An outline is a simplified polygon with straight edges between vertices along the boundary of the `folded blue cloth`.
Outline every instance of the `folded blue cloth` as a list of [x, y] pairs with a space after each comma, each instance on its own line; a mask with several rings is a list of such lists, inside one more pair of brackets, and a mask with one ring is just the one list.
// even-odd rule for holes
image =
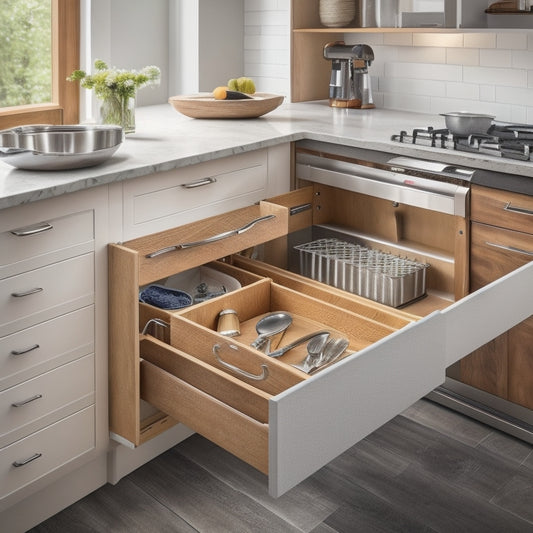
[[139, 301], [164, 309], [177, 309], [192, 305], [192, 297], [186, 292], [156, 284], [150, 285], [142, 290], [139, 295]]

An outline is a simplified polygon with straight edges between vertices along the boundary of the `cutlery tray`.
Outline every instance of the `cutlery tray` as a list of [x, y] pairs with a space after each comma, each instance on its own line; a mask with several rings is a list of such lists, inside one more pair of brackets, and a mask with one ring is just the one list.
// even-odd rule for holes
[[316, 280], [392, 307], [399, 307], [426, 294], [426, 271], [429, 265], [418, 262], [334, 238], [325, 238], [295, 246], [299, 253], [301, 274]]

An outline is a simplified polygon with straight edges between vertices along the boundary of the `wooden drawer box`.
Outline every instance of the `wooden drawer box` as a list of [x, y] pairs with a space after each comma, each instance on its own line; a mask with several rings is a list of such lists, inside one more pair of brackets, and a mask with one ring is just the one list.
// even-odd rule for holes
[[[138, 446], [179, 420], [267, 474], [270, 494], [278, 497], [443, 382], [446, 367], [465, 355], [473, 343], [485, 342], [493, 332], [483, 330], [473, 340], [467, 333], [472, 326], [469, 316], [486, 323], [492, 315], [487, 306], [471, 314], [476, 298], [468, 300], [464, 314], [460, 303], [421, 318], [375, 303], [275, 267], [238, 255], [226, 256], [311, 225], [314, 211], [297, 208], [313, 201], [313, 188], [305, 188], [251, 208], [117, 245], [109, 245], [110, 287], [110, 419], [112, 436], [125, 445]], [[239, 290], [179, 311], [167, 312], [137, 302], [139, 287], [224, 256], [236, 268], [255, 274]], [[287, 364], [304, 358], [305, 346], [276, 360], [249, 347], [258, 318], [268, 312], [285, 310], [298, 317], [283, 338], [287, 342], [305, 332], [325, 329], [350, 339], [349, 354], [335, 364], [310, 376]], [[216, 332], [218, 313], [226, 308], [236, 309], [241, 323], [241, 336], [230, 339]], [[170, 336], [164, 340], [140, 332], [153, 317], [170, 323]], [[220, 232], [232, 234], [222, 241], [208, 239], [205, 247], [182, 250], [172, 244], [205, 239]], [[267, 213], [274, 213], [276, 218], [267, 220], [240, 234], [229, 230]], [[531, 304], [525, 298], [505, 318], [512, 324], [529, 311]], [[141, 421], [141, 397], [162, 412]], [[170, 253], [151, 254], [171, 246]], [[521, 273], [522, 278], [532, 277], [530, 270]]]

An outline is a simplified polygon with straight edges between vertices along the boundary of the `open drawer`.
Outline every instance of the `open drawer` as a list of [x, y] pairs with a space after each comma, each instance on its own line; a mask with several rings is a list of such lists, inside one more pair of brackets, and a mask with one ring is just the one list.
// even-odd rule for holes
[[[529, 299], [518, 291], [517, 283], [533, 287], [533, 269], [531, 265], [507, 279], [483, 289], [478, 309], [476, 293], [447, 308], [446, 312], [435, 311], [422, 318], [385, 307], [291, 273], [235, 255], [220, 267], [241, 277], [242, 289], [172, 313], [137, 303], [140, 286], [281, 236], [310, 222], [311, 211], [296, 209], [310, 192], [300, 190], [277, 199], [275, 204], [264, 202], [249, 209], [253, 219], [276, 214], [240, 234], [230, 228], [245, 226], [242, 210], [209, 220], [110, 247], [110, 421], [112, 434], [125, 445], [138, 446], [176, 422], [182, 422], [268, 475], [270, 495], [278, 497], [445, 381], [445, 367], [468, 353], [475, 343], [486, 343], [494, 332], [482, 328], [495, 313], [495, 304], [504, 313], [516, 303], [496, 302], [507, 289], [521, 301], [504, 325], [509, 328], [533, 310]], [[290, 365], [305, 355], [305, 346], [276, 360], [250, 347], [258, 318], [266, 313], [282, 310], [298, 318], [283, 336], [283, 344], [308, 331], [324, 329], [349, 338], [350, 345], [344, 359], [310, 376]], [[220, 310], [235, 309], [240, 319], [241, 335], [230, 339], [216, 332]], [[155, 318], [170, 323], [170, 335], [162, 340], [153, 335], [140, 333], [146, 322]], [[191, 249], [174, 247], [175, 243], [202, 240], [219, 231], [232, 234], [222, 241], [209, 239], [205, 247]], [[141, 418], [141, 398], [160, 411], [147, 419]], [[476, 330], [475, 338], [463, 341], [453, 334], [455, 330], [468, 338], [470, 329]], [[161, 249], [166, 253], [152, 255]]]

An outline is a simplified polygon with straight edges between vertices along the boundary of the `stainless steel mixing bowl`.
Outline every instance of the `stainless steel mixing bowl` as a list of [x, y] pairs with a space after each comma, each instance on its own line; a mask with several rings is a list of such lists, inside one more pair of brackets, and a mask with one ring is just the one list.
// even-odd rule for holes
[[450, 112], [448, 113], [443, 113], [440, 115], [445, 117], [445, 121], [446, 127], [452, 134], [460, 136], [467, 136], [473, 134], [486, 134], [492, 123], [492, 122], [495, 117], [490, 115], [472, 113], [468, 112]]
[[18, 168], [36, 170], [58, 170], [79, 168], [97, 165], [109, 159], [121, 145], [124, 139], [123, 129], [119, 126], [109, 125], [28, 125], [0, 131], [0, 159], [9, 164]]

